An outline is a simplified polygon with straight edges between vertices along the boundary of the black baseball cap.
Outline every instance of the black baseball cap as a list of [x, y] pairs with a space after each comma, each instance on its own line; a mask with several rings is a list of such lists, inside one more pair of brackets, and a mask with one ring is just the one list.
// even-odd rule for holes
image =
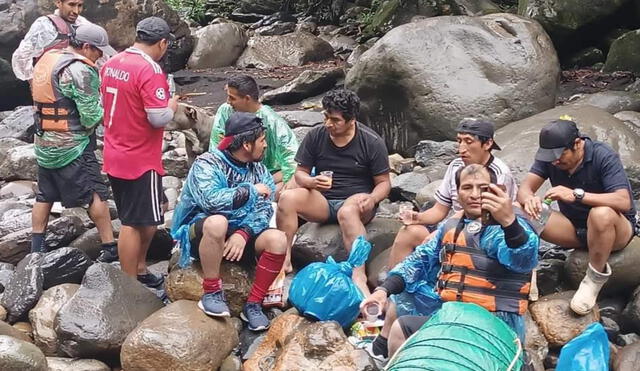
[[166, 21], [161, 18], [157, 17], [149, 17], [142, 20], [137, 24], [136, 29], [136, 34], [139, 39], [143, 41], [154, 42], [154, 43], [164, 39], [171, 41], [175, 40], [175, 36], [171, 32], [170, 28]]
[[262, 119], [254, 114], [245, 112], [234, 112], [229, 118], [225, 124], [225, 135], [218, 145], [218, 150], [224, 150], [233, 142], [234, 136], [243, 133], [262, 127], [263, 127]]
[[559, 119], [551, 122], [541, 129], [539, 136], [539, 148], [535, 156], [536, 160], [544, 162], [553, 162], [560, 158], [563, 152], [567, 148], [572, 148], [576, 139], [581, 137], [579, 131], [575, 122], [570, 120]]
[[494, 140], [495, 126], [493, 122], [488, 121], [480, 119], [470, 118], [464, 118], [458, 125], [456, 129], [456, 133], [462, 133], [480, 136], [490, 138], [494, 141], [491, 149], [501, 150], [501, 149]]

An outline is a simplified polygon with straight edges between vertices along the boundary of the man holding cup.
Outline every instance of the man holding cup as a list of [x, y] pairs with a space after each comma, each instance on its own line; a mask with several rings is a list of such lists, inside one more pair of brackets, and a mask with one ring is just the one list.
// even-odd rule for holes
[[[285, 231], [289, 248], [284, 270], [291, 271], [291, 248], [293, 237], [298, 229], [298, 216], [310, 222], [329, 223], [338, 223], [341, 228], [344, 246], [349, 250], [356, 237], [366, 233], [364, 225], [370, 221], [375, 214], [377, 204], [387, 197], [390, 187], [388, 153], [382, 138], [372, 130], [355, 120], [359, 110], [360, 100], [354, 92], [347, 90], [335, 90], [328, 93], [322, 100], [325, 118], [324, 125], [313, 128], [303, 141], [295, 157], [298, 164], [295, 174], [295, 179], [300, 188], [287, 190], [281, 194], [276, 215], [278, 229]], [[369, 294], [364, 265], [354, 269], [353, 276], [354, 282], [365, 296]], [[315, 168], [315, 177], [311, 172]]]

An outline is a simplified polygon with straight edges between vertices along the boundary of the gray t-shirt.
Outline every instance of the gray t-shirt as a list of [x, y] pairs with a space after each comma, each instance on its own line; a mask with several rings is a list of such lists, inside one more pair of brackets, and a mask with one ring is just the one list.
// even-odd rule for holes
[[[461, 158], [455, 158], [449, 165], [442, 182], [435, 194], [436, 201], [443, 205], [451, 208], [455, 211], [461, 210], [462, 208], [458, 201], [457, 188], [456, 189], [455, 176], [456, 172], [465, 165]], [[494, 156], [488, 167], [496, 174], [498, 184], [506, 185], [507, 193], [514, 202], [517, 196], [518, 186], [514, 179], [508, 166], [503, 161]]]

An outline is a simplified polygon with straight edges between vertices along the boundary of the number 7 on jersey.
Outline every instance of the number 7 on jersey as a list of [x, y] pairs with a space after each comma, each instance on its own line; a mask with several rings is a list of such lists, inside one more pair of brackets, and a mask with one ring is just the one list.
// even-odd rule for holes
[[118, 89], [113, 87], [106, 87], [106, 93], [113, 94], [113, 98], [109, 112], [109, 121], [106, 126], [107, 128], [111, 126], [113, 121], [113, 118], [115, 110], [118, 93]]

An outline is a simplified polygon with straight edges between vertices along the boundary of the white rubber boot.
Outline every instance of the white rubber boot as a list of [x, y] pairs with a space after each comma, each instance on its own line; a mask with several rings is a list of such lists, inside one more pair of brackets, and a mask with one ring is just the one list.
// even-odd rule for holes
[[605, 273], [602, 273], [595, 270], [589, 262], [589, 264], [585, 276], [573, 297], [570, 304], [571, 309], [576, 313], [580, 315], [585, 315], [589, 313], [595, 305], [599, 293], [602, 287], [607, 281], [611, 275], [611, 266], [607, 263], [605, 267]]

